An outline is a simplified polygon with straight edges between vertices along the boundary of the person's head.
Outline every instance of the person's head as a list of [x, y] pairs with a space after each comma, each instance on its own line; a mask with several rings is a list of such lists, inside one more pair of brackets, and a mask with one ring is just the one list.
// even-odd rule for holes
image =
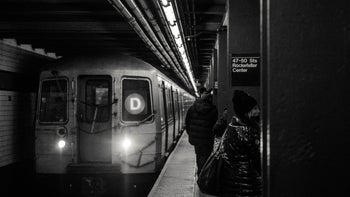
[[206, 101], [211, 101], [212, 97], [209, 90], [205, 90], [201, 95], [201, 99], [205, 100]]
[[254, 119], [258, 119], [259, 115], [260, 115], [260, 111], [257, 105], [257, 101], [252, 97], [243, 91], [239, 90], [235, 90], [234, 93], [233, 100], [232, 98], [234, 110], [239, 119], [248, 119], [252, 120]]

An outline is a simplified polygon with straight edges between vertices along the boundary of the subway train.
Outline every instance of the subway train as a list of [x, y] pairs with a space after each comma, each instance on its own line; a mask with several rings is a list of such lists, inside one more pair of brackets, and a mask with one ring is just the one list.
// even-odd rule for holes
[[[41, 180], [50, 176], [59, 177], [62, 191], [70, 193], [88, 193], [102, 194], [111, 190], [119, 190], [121, 185], [120, 177], [129, 181], [133, 179], [137, 181], [154, 179], [159, 173], [167, 158], [183, 131], [185, 115], [188, 109], [196, 98], [192, 95], [151, 65], [137, 58], [123, 55], [104, 54], [97, 55], [62, 58], [47, 67], [41, 71], [38, 93], [35, 129], [35, 165], [36, 173]], [[132, 189], [137, 186], [133, 183]]]

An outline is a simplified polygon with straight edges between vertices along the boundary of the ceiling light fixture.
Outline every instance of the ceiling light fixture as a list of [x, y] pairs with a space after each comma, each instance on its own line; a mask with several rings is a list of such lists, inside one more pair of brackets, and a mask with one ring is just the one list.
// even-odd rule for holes
[[184, 44], [182, 35], [180, 32], [180, 28], [177, 20], [175, 15], [175, 11], [173, 6], [171, 0], [160, 0], [160, 2], [162, 9], [167, 21], [176, 44], [179, 52], [180, 52], [181, 57], [189, 78], [194, 89], [196, 94], [197, 94], [197, 89], [190, 64]]

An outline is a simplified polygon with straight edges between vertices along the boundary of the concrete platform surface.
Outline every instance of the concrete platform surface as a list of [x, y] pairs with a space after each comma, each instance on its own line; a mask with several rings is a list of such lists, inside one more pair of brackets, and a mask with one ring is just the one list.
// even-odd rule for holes
[[148, 195], [148, 197], [210, 197], [212, 196], [201, 193], [196, 183], [196, 164], [194, 148], [188, 141], [188, 136], [185, 131], [176, 147], [172, 153], [169, 157], [152, 189]]

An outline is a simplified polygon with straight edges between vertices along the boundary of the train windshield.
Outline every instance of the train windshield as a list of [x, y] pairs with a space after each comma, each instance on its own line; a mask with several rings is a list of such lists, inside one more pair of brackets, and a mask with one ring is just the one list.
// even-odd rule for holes
[[128, 122], [132, 122], [147, 121], [152, 119], [152, 111], [150, 91], [150, 84], [148, 80], [144, 79], [136, 79], [128, 78], [122, 80], [122, 100], [123, 104], [122, 111], [122, 120]]
[[67, 79], [51, 79], [42, 81], [41, 86], [40, 114], [39, 119], [41, 123], [63, 123], [67, 121], [67, 83], [68, 85]]
[[85, 110], [86, 113], [85, 116], [87, 122], [91, 122], [93, 121], [100, 122], [104, 122], [108, 121], [110, 117], [109, 92], [109, 82], [108, 80], [100, 79], [90, 79], [92, 80], [87, 80], [86, 85], [85, 98], [85, 102], [87, 103]]

